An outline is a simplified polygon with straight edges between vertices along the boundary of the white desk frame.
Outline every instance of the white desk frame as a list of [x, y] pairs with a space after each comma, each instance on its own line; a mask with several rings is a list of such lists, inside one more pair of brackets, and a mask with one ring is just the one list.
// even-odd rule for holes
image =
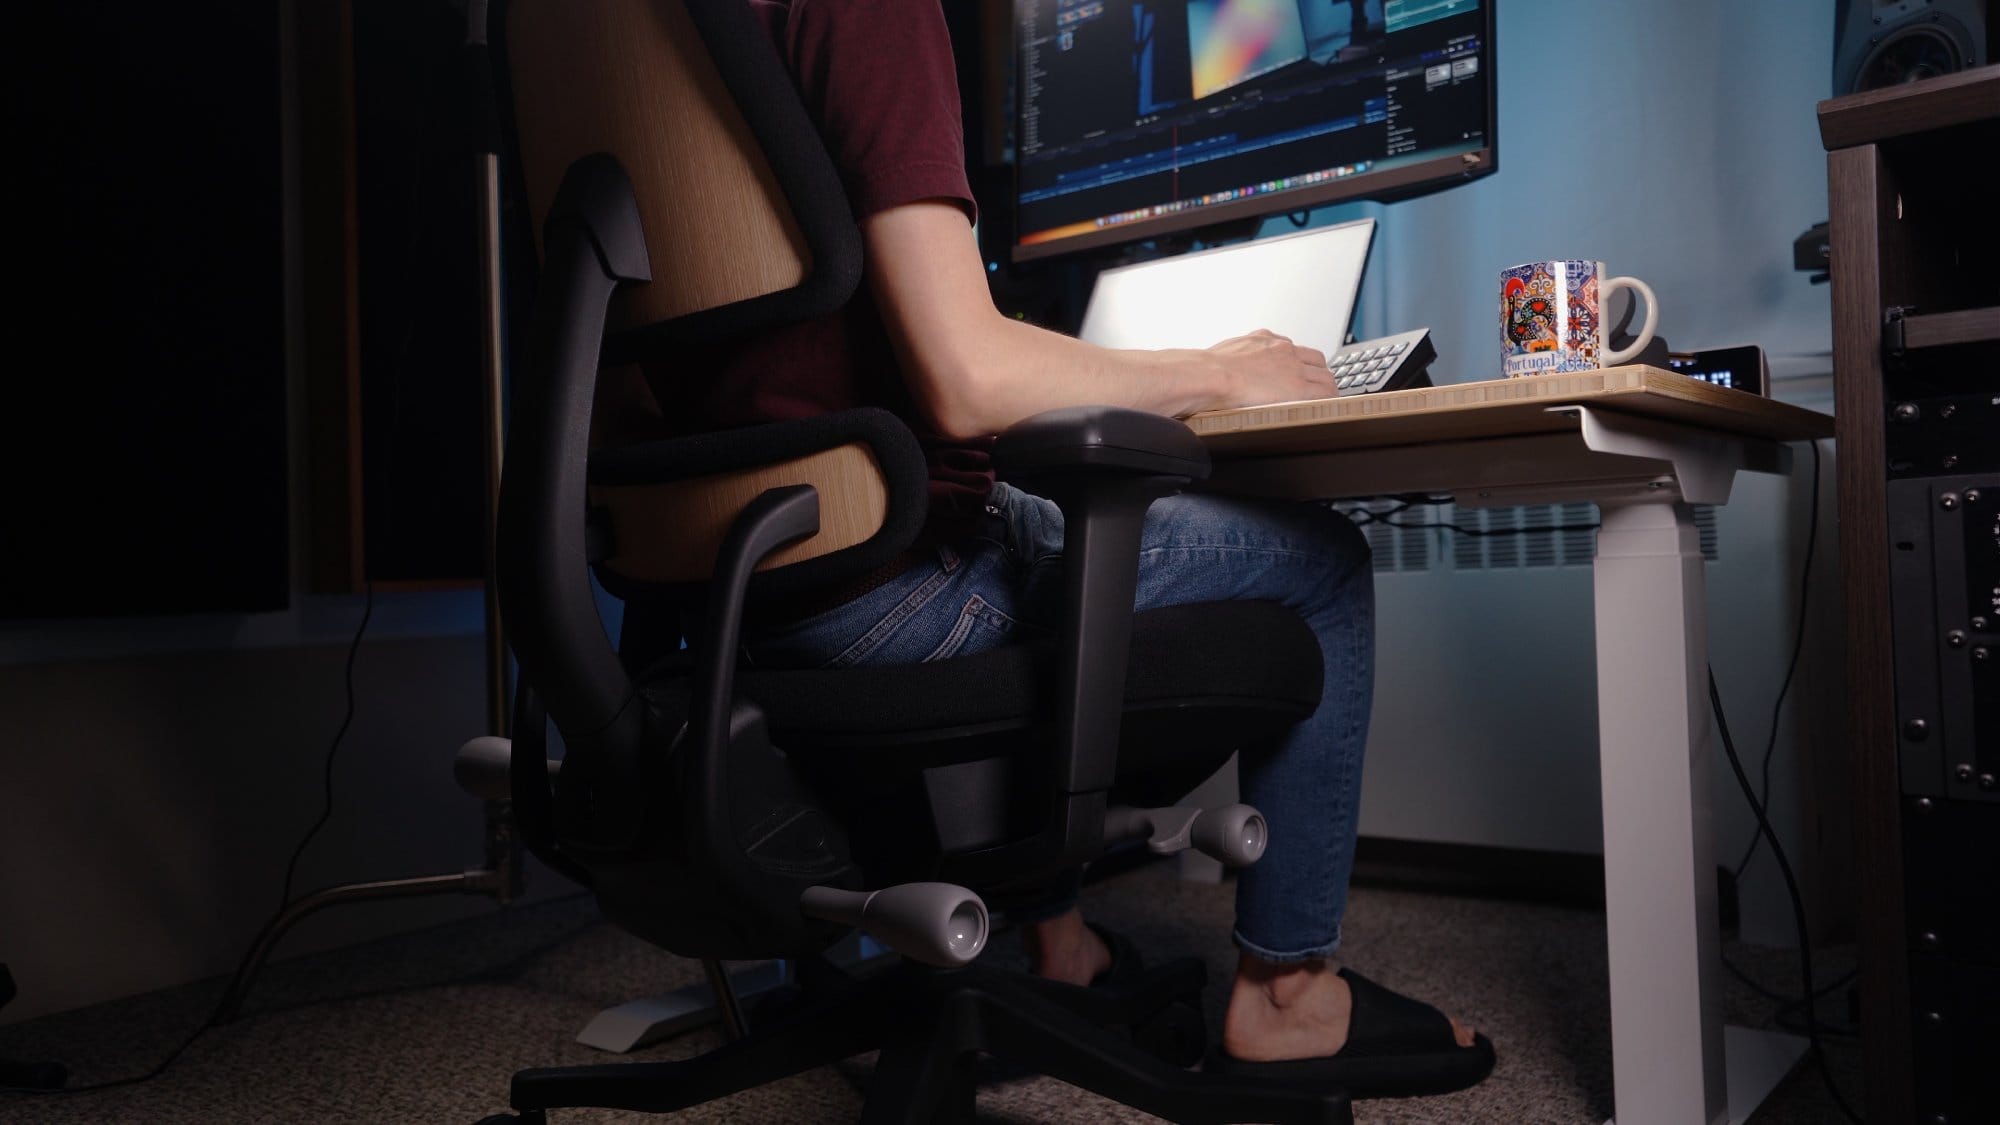
[[1723, 1026], [1719, 931], [1712, 835], [1710, 735], [1703, 560], [1690, 506], [1725, 504], [1738, 471], [1788, 473], [1792, 451], [1781, 443], [1572, 404], [1549, 409], [1576, 417], [1575, 431], [1219, 460], [1209, 488], [1233, 493], [1335, 499], [1417, 492], [1452, 495], [1463, 506], [1500, 506], [1558, 501], [1594, 501], [1602, 512], [1593, 568], [1616, 1125], [1717, 1125], [1743, 1122], [1805, 1053], [1803, 1037]]

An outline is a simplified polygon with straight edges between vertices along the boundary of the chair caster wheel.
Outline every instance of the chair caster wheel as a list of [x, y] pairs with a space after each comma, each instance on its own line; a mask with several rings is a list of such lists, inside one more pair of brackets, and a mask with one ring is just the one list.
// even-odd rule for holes
[[1207, 1049], [1205, 1020], [1199, 1004], [1185, 1000], [1175, 1000], [1167, 1003], [1145, 1019], [1133, 1025], [1131, 1031], [1134, 1044], [1163, 1062], [1179, 1068], [1191, 1067], [1202, 1061]]

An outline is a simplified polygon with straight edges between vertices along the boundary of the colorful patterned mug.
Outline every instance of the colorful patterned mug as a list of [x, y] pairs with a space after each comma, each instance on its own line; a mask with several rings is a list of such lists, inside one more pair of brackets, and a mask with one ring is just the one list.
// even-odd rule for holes
[[[1648, 284], [1629, 276], [1607, 277], [1604, 263], [1590, 260], [1558, 260], [1527, 263], [1501, 271], [1500, 310], [1504, 372], [1507, 377], [1565, 373], [1619, 365], [1637, 357], [1654, 336], [1658, 317], [1657, 301]], [[1618, 289], [1629, 289], [1645, 299], [1644, 323], [1637, 337], [1623, 349], [1609, 350], [1606, 344], [1600, 311]]]

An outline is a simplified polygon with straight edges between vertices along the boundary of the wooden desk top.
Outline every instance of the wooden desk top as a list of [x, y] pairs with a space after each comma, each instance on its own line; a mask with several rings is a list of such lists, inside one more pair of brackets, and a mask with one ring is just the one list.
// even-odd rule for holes
[[1677, 422], [1707, 429], [1786, 442], [1832, 436], [1834, 424], [1829, 416], [1739, 390], [1722, 388], [1668, 370], [1636, 365], [1569, 374], [1517, 378], [1204, 412], [1186, 419], [1214, 455], [1266, 456], [1420, 444], [1436, 441], [1515, 436], [1573, 430], [1574, 419], [1550, 410], [1563, 405], [1583, 405]]

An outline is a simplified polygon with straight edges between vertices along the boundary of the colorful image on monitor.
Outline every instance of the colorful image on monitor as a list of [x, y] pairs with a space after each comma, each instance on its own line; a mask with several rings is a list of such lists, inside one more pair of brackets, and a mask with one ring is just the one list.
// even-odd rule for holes
[[1188, 0], [1187, 13], [1191, 51], [1192, 93], [1198, 100], [1306, 58], [1304, 30], [1296, 0]]

